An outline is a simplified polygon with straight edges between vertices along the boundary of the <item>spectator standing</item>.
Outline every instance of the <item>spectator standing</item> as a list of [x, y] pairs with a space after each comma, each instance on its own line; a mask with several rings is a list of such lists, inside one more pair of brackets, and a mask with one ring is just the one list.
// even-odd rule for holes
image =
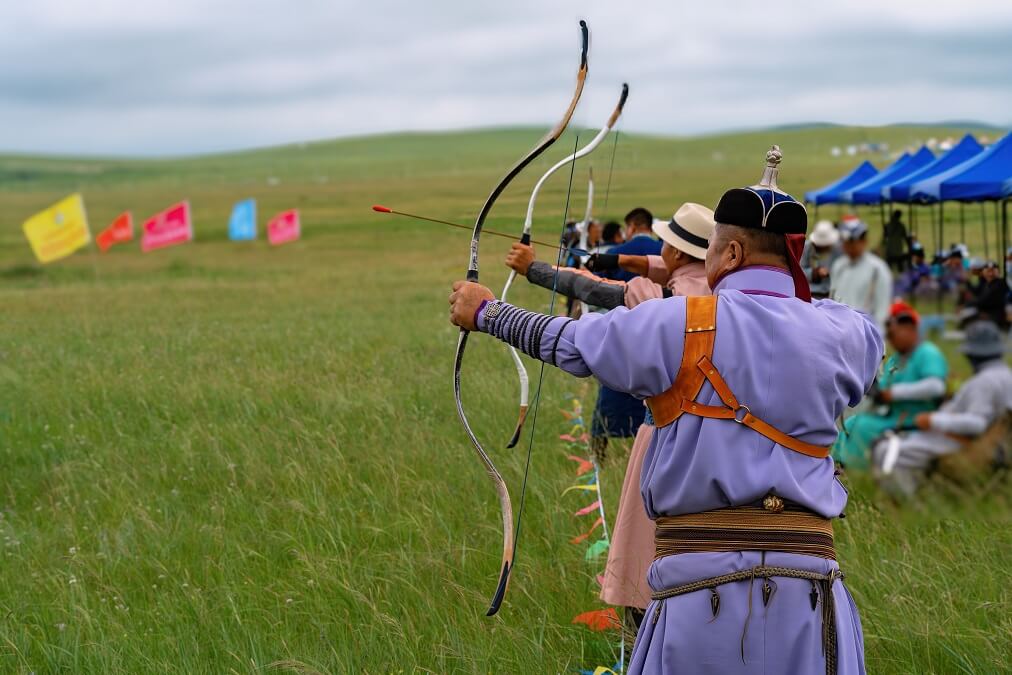
[[887, 262], [891, 269], [900, 273], [906, 270], [909, 262], [908, 248], [909, 244], [907, 229], [901, 220], [902, 214], [900, 210], [893, 210], [890, 219], [884, 226], [882, 248]]
[[812, 296], [815, 300], [829, 297], [831, 284], [830, 279], [830, 270], [834, 262], [842, 253], [839, 245], [840, 237], [839, 231], [828, 219], [817, 222], [812, 233], [806, 242], [800, 261], [803, 272], [809, 280]]
[[[654, 219], [650, 211], [642, 207], [638, 207], [629, 212], [625, 218], [626, 229], [625, 234], [625, 242], [616, 246], [609, 251], [610, 254], [621, 255], [660, 255], [662, 246], [661, 242], [654, 238], [652, 228]], [[601, 275], [615, 280], [628, 281], [634, 279], [637, 275], [621, 270], [613, 270]]]
[[886, 263], [877, 256], [867, 250], [867, 225], [859, 219], [846, 219], [839, 225], [843, 243], [843, 254], [833, 264], [830, 271], [831, 289], [831, 297], [835, 300], [872, 316], [882, 331], [888, 317], [892, 298], [892, 275]]

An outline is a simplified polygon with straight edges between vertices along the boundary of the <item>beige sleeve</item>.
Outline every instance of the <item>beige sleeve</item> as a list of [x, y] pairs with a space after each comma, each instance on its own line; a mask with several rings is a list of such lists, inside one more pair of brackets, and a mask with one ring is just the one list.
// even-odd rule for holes
[[652, 283], [664, 285], [670, 275], [661, 255], [647, 255], [648, 267], [647, 277]]
[[647, 300], [659, 298], [663, 298], [663, 287], [644, 277], [637, 277], [626, 283], [624, 300], [626, 307], [631, 309]]

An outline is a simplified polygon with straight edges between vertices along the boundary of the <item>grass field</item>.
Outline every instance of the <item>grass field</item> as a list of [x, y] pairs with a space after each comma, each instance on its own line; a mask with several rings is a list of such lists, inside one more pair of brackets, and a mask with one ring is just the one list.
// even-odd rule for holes
[[[103, 672], [554, 673], [614, 663], [616, 639], [570, 623], [574, 614], [598, 607], [594, 567], [567, 540], [580, 530], [570, 513], [581, 504], [561, 492], [572, 482], [572, 467], [558, 438], [566, 393], [579, 393], [589, 407], [594, 389], [555, 371], [545, 375], [516, 570], [504, 610], [492, 620], [483, 616], [496, 581], [501, 543], [495, 494], [456, 420], [450, 385], [456, 332], [446, 321], [446, 295], [466, 266], [467, 233], [370, 213], [372, 202], [469, 224], [498, 175], [534, 142], [541, 131], [512, 130], [365, 138], [194, 159], [142, 160], [0, 157], [0, 537], [0, 672]], [[1011, 541], [1008, 492], [960, 500], [936, 490], [914, 506], [898, 510], [858, 476], [849, 478], [852, 500], [837, 533], [844, 567], [862, 613], [870, 673], [1009, 673], [1012, 650]], [[641, 204], [666, 217], [685, 199], [712, 204], [725, 187], [754, 183], [771, 141], [785, 151], [782, 185], [797, 195], [843, 174], [855, 160], [828, 156], [831, 145], [886, 140], [895, 148], [954, 130], [905, 128], [869, 129], [828, 128], [681, 139], [621, 137], [609, 191], [610, 142], [592, 157], [598, 181], [597, 217], [616, 217]], [[103, 255], [87, 251], [45, 268], [35, 265], [19, 227], [24, 218], [73, 190], [83, 191], [94, 231], [128, 208], [139, 219], [183, 197], [191, 199], [197, 242], [144, 255], [132, 244]], [[527, 448], [503, 449], [515, 415], [515, 373], [502, 345], [473, 338], [464, 367], [464, 406], [518, 499]], [[256, 196], [261, 218], [291, 206], [302, 210], [303, 240], [281, 248], [227, 241], [226, 222], [233, 201]], [[569, 133], [546, 157], [514, 183], [494, 210], [488, 226], [518, 232], [530, 188], [543, 169], [574, 147]], [[555, 239], [562, 221], [568, 180], [560, 175], [541, 193], [534, 237]], [[506, 241], [483, 239], [483, 281], [501, 287]], [[621, 451], [604, 469], [604, 495], [613, 516], [625, 466]], [[521, 284], [513, 299], [529, 307], [546, 309], [549, 296]], [[576, 169], [573, 210], [583, 211], [587, 163]], [[979, 228], [970, 227], [971, 247], [980, 251]]]

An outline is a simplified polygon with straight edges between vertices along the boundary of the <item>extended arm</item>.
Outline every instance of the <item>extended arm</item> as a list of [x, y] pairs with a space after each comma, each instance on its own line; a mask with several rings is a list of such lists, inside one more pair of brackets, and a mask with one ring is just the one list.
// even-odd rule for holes
[[451, 322], [467, 330], [486, 332], [536, 358], [578, 377], [593, 375], [610, 388], [643, 398], [659, 394], [669, 388], [680, 365], [684, 341], [685, 297], [677, 297], [642, 304], [631, 310], [619, 307], [605, 314], [588, 314], [577, 320], [531, 312], [496, 300], [488, 289], [476, 283], [458, 281], [450, 297]]
[[914, 382], [893, 384], [889, 389], [892, 401], [929, 400], [943, 398], [947, 389], [943, 378], [931, 376]]
[[597, 273], [620, 269], [639, 276], [649, 276], [651, 265], [650, 258], [660, 256], [651, 256], [605, 253], [596, 253], [591, 255], [586, 264], [587, 269]]
[[635, 255], [631, 255], [619, 254], [618, 259], [619, 267], [625, 271], [641, 276], [647, 276], [649, 271], [649, 261], [647, 256]]
[[611, 309], [625, 305], [625, 285], [615, 284], [572, 271], [560, 269], [557, 275], [554, 267], [541, 261], [533, 261], [525, 274], [529, 282], [550, 290], [554, 287], [558, 293], [581, 300], [591, 305]]
[[991, 422], [986, 415], [973, 412], [936, 412], [930, 414], [930, 429], [935, 431], [969, 437], [975, 437], [984, 433]]
[[521, 349], [528, 355], [560, 368], [577, 377], [595, 376], [607, 387], [643, 398], [661, 393], [669, 388], [679, 367], [684, 340], [685, 298], [675, 297], [663, 301], [645, 303], [632, 310], [620, 307], [605, 314], [589, 314], [577, 320], [534, 313], [496, 301], [487, 302], [477, 313], [476, 328]]

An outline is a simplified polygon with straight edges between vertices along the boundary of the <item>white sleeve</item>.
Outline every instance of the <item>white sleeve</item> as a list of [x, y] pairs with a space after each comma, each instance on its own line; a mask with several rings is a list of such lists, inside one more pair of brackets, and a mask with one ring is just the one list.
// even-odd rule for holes
[[990, 423], [986, 416], [975, 413], [936, 412], [931, 414], [931, 429], [938, 432], [954, 434], [959, 436], [974, 437], [981, 435], [986, 431]]
[[928, 377], [915, 382], [894, 384], [888, 388], [894, 401], [925, 400], [940, 398], [944, 396], [946, 391], [946, 386], [943, 379], [936, 377]]
[[888, 318], [890, 306], [892, 302], [892, 274], [886, 264], [880, 261], [878, 272], [876, 275], [874, 293], [875, 297], [874, 304], [874, 314], [875, 318], [880, 325], [884, 325]]

